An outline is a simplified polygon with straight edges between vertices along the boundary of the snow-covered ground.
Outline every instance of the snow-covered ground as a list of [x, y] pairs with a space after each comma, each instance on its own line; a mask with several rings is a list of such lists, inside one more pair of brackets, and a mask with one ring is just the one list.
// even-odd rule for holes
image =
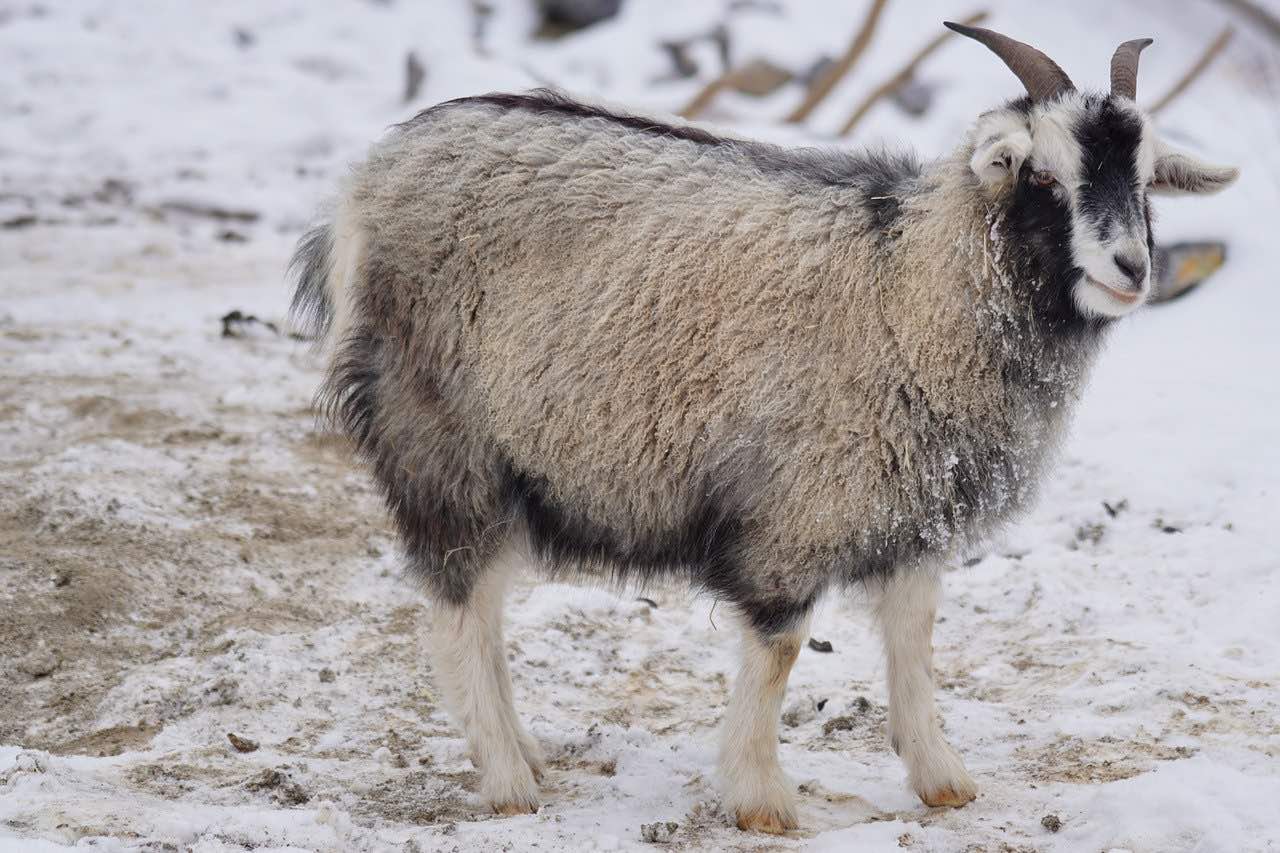
[[[1116, 331], [1039, 507], [971, 565], [953, 570], [936, 637], [939, 697], [950, 735], [983, 788], [979, 800], [956, 812], [922, 807], [885, 742], [883, 664], [857, 601], [825, 601], [812, 629], [834, 653], [803, 652], [788, 693], [782, 760], [801, 786], [802, 831], [784, 839], [739, 833], [719, 810], [712, 773], [716, 722], [725, 704], [737, 646], [724, 614], [676, 589], [648, 593], [658, 606], [607, 591], [521, 585], [509, 606], [517, 703], [551, 760], [540, 813], [505, 820], [485, 813], [460, 736], [439, 708], [423, 645], [423, 600], [403, 576], [380, 504], [341, 439], [315, 433], [309, 403], [320, 365], [307, 346], [250, 323], [244, 337], [222, 337], [219, 318], [233, 308], [278, 323], [289, 295], [281, 278], [293, 241], [349, 162], [389, 124], [443, 98], [546, 81], [647, 109], [677, 110], [716, 68], [712, 45], [695, 48], [702, 80], [671, 81], [659, 40], [702, 32], [727, 16], [735, 54], [799, 68], [842, 49], [861, 18], [862, 3], [630, 3], [622, 18], [553, 43], [528, 40], [535, 16], [523, 2], [498, 2], [478, 52], [468, 2], [0, 1], [0, 7], [0, 765], [0, 850], [601, 850], [643, 848], [642, 824], [676, 822], [673, 845], [688, 849], [1256, 851], [1280, 849], [1280, 334], [1280, 62], [1273, 45], [1242, 32], [1225, 58], [1159, 121], [1169, 139], [1244, 170], [1239, 185], [1213, 200], [1160, 201], [1160, 239], [1225, 238], [1229, 263], [1209, 284], [1180, 302], [1142, 312]], [[1217, 3], [1097, 0], [1051, 5], [998, 0], [991, 23], [1044, 47], [1082, 84], [1104, 85], [1112, 47], [1131, 36], [1156, 36], [1142, 63], [1140, 93], [1162, 93], [1226, 18]], [[826, 144], [858, 99], [948, 19], [973, 10], [957, 0], [892, 4], [869, 56], [802, 129], [776, 123], [801, 95], [797, 84], [761, 100], [725, 94], [706, 118], [774, 140]], [[882, 104], [859, 129], [858, 143], [909, 141], [928, 156], [945, 152], [979, 110], [1017, 92], [1015, 79], [981, 47], [955, 39], [924, 67], [938, 100], [922, 120]], [[400, 103], [409, 49], [424, 61], [427, 81], [412, 105]], [[228, 733], [260, 745], [241, 753]]]

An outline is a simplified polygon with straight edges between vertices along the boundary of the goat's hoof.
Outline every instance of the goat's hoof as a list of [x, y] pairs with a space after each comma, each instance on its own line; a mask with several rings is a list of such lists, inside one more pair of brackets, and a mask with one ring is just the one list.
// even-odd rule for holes
[[960, 756], [940, 738], [927, 752], [913, 753], [908, 759], [908, 766], [912, 768], [911, 786], [923, 802], [930, 807], [961, 807], [975, 799], [979, 788], [966, 770]]
[[509, 816], [536, 813], [539, 807], [538, 787], [530, 769], [520, 754], [513, 750], [512, 754], [502, 757], [503, 772], [492, 769], [482, 778], [481, 791], [485, 800], [498, 815]]
[[536, 813], [540, 806], [535, 802], [523, 802], [518, 801], [503, 803], [493, 805], [493, 809], [496, 814], [506, 817]]
[[931, 807], [946, 807], [959, 808], [974, 800], [977, 795], [976, 786], [970, 782], [968, 786], [945, 787], [929, 792], [920, 792], [920, 798], [925, 804]]
[[740, 830], [760, 832], [771, 834], [781, 834], [798, 828], [799, 824], [794, 814], [767, 809], [741, 810], [737, 811], [737, 826]]

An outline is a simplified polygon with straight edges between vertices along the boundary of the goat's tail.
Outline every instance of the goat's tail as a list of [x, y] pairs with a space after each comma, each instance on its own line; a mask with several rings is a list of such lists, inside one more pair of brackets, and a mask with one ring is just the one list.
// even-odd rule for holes
[[343, 202], [330, 222], [313, 227], [299, 240], [289, 267], [289, 275], [296, 282], [290, 308], [290, 322], [293, 330], [320, 343], [341, 343], [351, 319], [351, 292], [358, 277], [363, 273], [365, 240], [364, 235]]

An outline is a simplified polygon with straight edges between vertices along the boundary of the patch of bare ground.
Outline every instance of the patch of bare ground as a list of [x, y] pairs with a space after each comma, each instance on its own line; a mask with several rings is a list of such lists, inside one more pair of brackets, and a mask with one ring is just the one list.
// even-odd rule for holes
[[1077, 784], [1105, 783], [1130, 778], [1151, 769], [1155, 762], [1174, 760], [1190, 757], [1196, 751], [1186, 747], [1165, 745], [1152, 741], [1105, 737], [1089, 740], [1073, 737], [1062, 737], [1047, 745], [1019, 747], [1015, 753], [1030, 778], [1043, 782], [1065, 782]]

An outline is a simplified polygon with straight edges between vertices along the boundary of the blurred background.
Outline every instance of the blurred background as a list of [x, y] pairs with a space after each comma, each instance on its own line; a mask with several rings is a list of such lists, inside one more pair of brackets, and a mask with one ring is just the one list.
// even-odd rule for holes
[[346, 171], [388, 127], [445, 98], [550, 85], [643, 112], [674, 113], [787, 145], [908, 145], [929, 159], [952, 151], [978, 113], [1022, 92], [1016, 78], [982, 46], [945, 33], [942, 20], [977, 20], [1048, 52], [1082, 88], [1106, 89], [1110, 56], [1120, 41], [1150, 35], [1137, 90], [1168, 142], [1243, 172], [1238, 184], [1212, 199], [1157, 199], [1157, 240], [1166, 254], [1164, 296], [1204, 284], [1118, 325], [1035, 511], [951, 576], [935, 642], [943, 714], [984, 795], [962, 811], [933, 814], [916, 803], [883, 739], [882, 665], [860, 609], [838, 596], [823, 605], [813, 628], [835, 651], [804, 651], [785, 708], [783, 764], [803, 782], [801, 812], [809, 835], [768, 843], [817, 849], [1233, 851], [1275, 849], [1280, 781], [1280, 527], [1280, 335], [1280, 0], [1079, 0], [1070, 4], [982, 0], [272, 0], [0, 0], [0, 850], [63, 850], [96, 839], [107, 850], [428, 850], [636, 848], [667, 822], [686, 849], [752, 849], [766, 842], [737, 833], [717, 808], [713, 736], [734, 666], [734, 639], [708, 601], [656, 590], [644, 601], [596, 590], [523, 586], [513, 595], [511, 637], [518, 702], [553, 766], [539, 815], [499, 822], [482, 813], [464, 746], [438, 706], [420, 643], [424, 607], [404, 579], [380, 502], [341, 439], [315, 432], [311, 401], [321, 362], [285, 325], [285, 268], [294, 243]]
[[1220, 221], [1234, 210], [1275, 209], [1280, 170], [1280, 5], [1274, 0], [1193, 0], [1174, 7], [1154, 0], [1088, 0], [1070, 7], [1006, 2], [788, 2], [784, 0], [706, 0], [676, 4], [647, 0], [371, 0], [325, 4], [228, 2], [205, 6], [141, 0], [129, 3], [8, 3], [0, 8], [4, 128], [0, 141], [0, 225], [9, 230], [56, 223], [117, 224], [139, 219], [233, 243], [299, 232], [345, 167], [391, 124], [441, 100], [494, 90], [551, 86], [644, 111], [675, 113], [784, 143], [830, 145], [910, 145], [931, 158], [950, 151], [978, 112], [1020, 92], [1012, 75], [994, 58], [941, 29], [942, 19], [970, 20], [1001, 28], [1048, 51], [1083, 86], [1105, 87], [1112, 46], [1125, 38], [1152, 35], [1157, 43], [1142, 58], [1140, 101], [1153, 110], [1168, 140], [1249, 170], [1229, 199], [1191, 207], [1168, 206], [1164, 294], [1175, 293], [1217, 270], [1227, 252], [1223, 235], [1198, 223]]
[[1193, 0], [1173, 6], [1154, 0], [1088, 0], [1068, 6], [975, 0], [870, 3], [767, 0], [703, 0], [676, 4], [650, 0], [470, 0], [191, 4], [138, 2], [6, 3], [0, 8], [0, 48], [3, 52], [3, 222], [121, 218], [141, 214], [193, 225], [203, 206], [256, 216], [254, 227], [297, 229], [343, 168], [389, 125], [441, 100], [485, 91], [549, 85], [648, 111], [677, 112], [783, 141], [839, 145], [904, 142], [933, 157], [952, 148], [977, 112], [1021, 91], [1011, 73], [977, 46], [945, 34], [940, 21], [975, 16], [1047, 51], [1083, 86], [1106, 87], [1109, 55], [1119, 40], [1150, 34], [1157, 42], [1142, 58], [1140, 101], [1154, 106], [1211, 50], [1209, 67], [1157, 114], [1168, 137], [1253, 169], [1237, 196], [1276, 190], [1275, 144], [1280, 135], [1280, 31], [1275, 0]]

